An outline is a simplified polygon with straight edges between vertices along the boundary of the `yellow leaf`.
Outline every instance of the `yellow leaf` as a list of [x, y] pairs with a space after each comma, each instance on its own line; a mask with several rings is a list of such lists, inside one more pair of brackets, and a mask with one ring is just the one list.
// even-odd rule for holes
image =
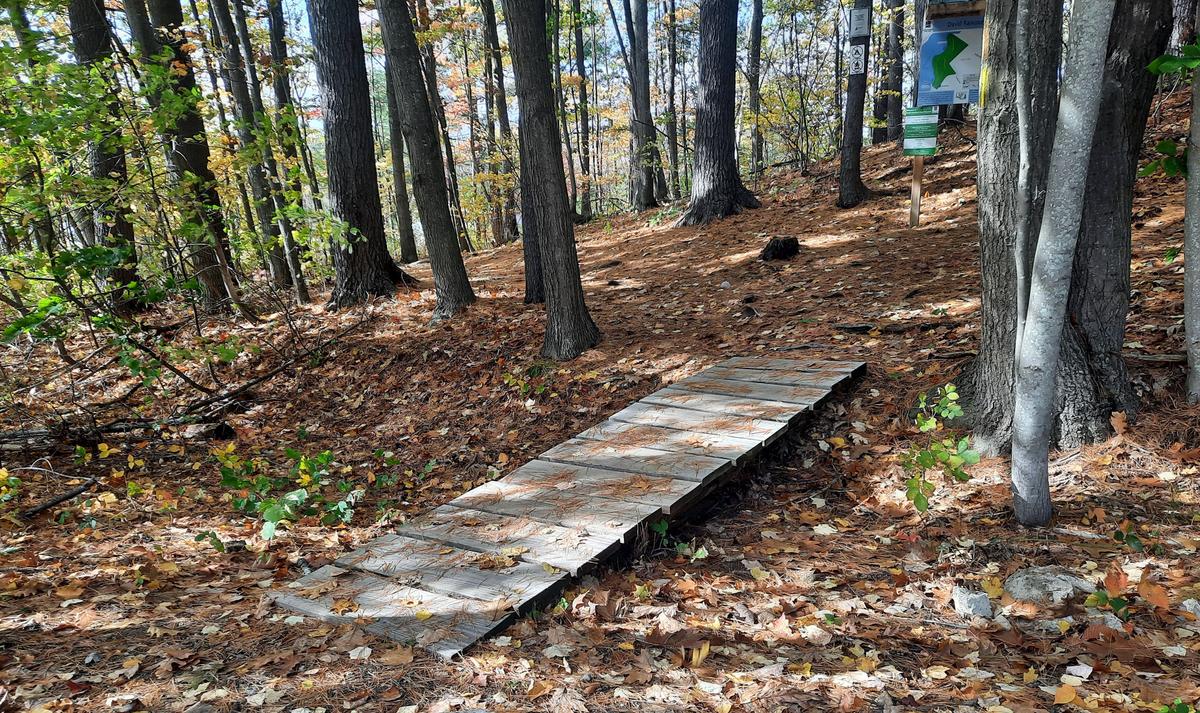
[[1071, 623], [1065, 619], [1061, 619], [1057, 621], [1057, 626], [1061, 633], [1065, 634], [1071, 627]]
[[540, 680], [533, 683], [527, 693], [527, 695], [531, 700], [547, 694], [554, 690], [554, 686], [552, 683], [542, 680]]
[[430, 619], [433, 615], [431, 611], [425, 610], [419, 610], [414, 613], [415, 618], [419, 621], [424, 621]]
[[840, 449], [846, 447], [846, 442], [844, 438], [838, 437], [832, 437], [827, 439], [828, 443], [835, 448]]
[[616, 646], [620, 649], [628, 651], [632, 651], [635, 647], [633, 643], [628, 641], [624, 642], [621, 642]]
[[1064, 684], [1057, 689], [1054, 700], [1054, 704], [1059, 705], [1064, 705], [1070, 703], [1076, 699], [1077, 695], [1076, 691], [1072, 686]]
[[1031, 683], [1037, 679], [1039, 674], [1033, 667], [1029, 667], [1023, 676], [1024, 683]]
[[1000, 599], [1004, 591], [1003, 584], [999, 577], [988, 577], [983, 580], [981, 584], [982, 588], [989, 598], [994, 599]]

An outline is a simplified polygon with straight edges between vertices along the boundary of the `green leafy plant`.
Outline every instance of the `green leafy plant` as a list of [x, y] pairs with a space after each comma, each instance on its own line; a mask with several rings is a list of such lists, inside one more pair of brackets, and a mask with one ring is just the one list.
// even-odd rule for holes
[[[944, 476], [956, 482], [965, 482], [971, 478], [965, 467], [977, 464], [980, 458], [979, 453], [971, 449], [969, 436], [956, 437], [947, 436], [942, 438], [931, 437], [924, 445], [914, 444], [900, 458], [900, 463], [909, 477], [906, 481], [906, 496], [918, 512], [925, 513], [929, 507], [929, 499], [936, 490], [936, 485], [928, 478], [932, 471], [941, 471]], [[915, 410], [914, 421], [919, 434], [934, 434], [944, 430], [946, 422], [960, 417], [963, 412], [958, 402], [959, 396], [954, 383], [937, 388], [932, 394], [920, 393]]]
[[1162, 171], [1167, 177], [1187, 176], [1187, 151], [1186, 143], [1182, 149], [1173, 139], [1163, 139], [1156, 144], [1155, 149], [1160, 156], [1139, 170], [1139, 176], [1147, 176]]
[[19, 496], [22, 483], [21, 479], [10, 474], [7, 468], [0, 468], [0, 509], [6, 504], [14, 500]]
[[1164, 704], [1158, 709], [1158, 713], [1196, 713], [1200, 708], [1200, 701], [1192, 705], [1183, 702], [1178, 697], [1172, 704]]

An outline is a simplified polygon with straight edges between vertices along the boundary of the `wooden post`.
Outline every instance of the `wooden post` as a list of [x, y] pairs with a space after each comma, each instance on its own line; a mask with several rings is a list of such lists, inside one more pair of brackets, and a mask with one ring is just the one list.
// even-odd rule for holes
[[910, 228], [914, 228], [918, 226], [920, 222], [920, 209], [924, 162], [924, 155], [916, 155], [912, 157], [912, 172], [910, 218], [909, 223]]

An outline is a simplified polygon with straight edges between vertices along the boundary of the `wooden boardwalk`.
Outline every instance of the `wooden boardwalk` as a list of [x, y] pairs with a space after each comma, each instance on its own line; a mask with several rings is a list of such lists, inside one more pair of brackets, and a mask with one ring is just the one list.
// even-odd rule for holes
[[864, 363], [738, 356], [656, 392], [550, 450], [501, 479], [473, 489], [449, 503], [397, 527], [395, 531], [294, 582], [274, 599], [283, 608], [331, 622], [355, 622], [372, 632], [398, 641], [416, 643], [447, 659], [511, 622], [515, 617], [556, 598], [571, 578], [591, 569], [643, 532], [647, 523], [684, 514], [737, 469], [800, 422], [839, 387], [862, 373]]

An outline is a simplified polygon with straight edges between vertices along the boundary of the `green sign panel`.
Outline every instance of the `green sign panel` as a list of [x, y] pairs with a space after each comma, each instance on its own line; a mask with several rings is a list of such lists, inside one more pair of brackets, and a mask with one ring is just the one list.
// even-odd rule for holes
[[904, 121], [904, 135], [903, 154], [909, 156], [931, 156], [937, 153], [938, 115], [935, 107], [911, 107], [906, 110]]

